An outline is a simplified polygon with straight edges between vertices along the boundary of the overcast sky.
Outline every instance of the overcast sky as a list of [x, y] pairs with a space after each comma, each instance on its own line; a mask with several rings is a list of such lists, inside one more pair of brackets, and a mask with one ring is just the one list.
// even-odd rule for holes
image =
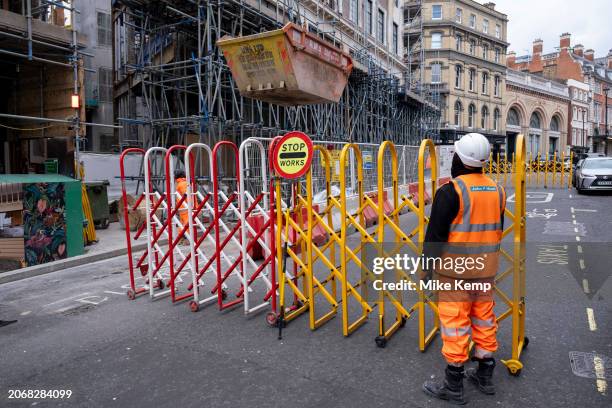
[[[492, 0], [496, 5], [496, 10], [508, 15], [508, 40], [510, 44], [508, 51], [514, 51], [519, 55], [523, 55], [532, 51], [532, 43], [534, 39], [541, 38], [544, 42], [544, 53], [553, 52], [559, 45], [559, 38], [562, 33], [567, 32], [571, 33], [571, 46], [580, 43], [584, 45], [585, 49], [594, 48], [596, 57], [605, 56], [612, 47], [612, 0]], [[477, 0], [481, 3], [486, 3], [486, 0]]]

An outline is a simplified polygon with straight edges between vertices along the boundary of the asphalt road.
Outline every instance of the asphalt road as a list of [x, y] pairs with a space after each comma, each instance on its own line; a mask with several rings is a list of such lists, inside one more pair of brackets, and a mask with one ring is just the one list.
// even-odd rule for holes
[[[277, 332], [265, 324], [263, 314], [245, 318], [241, 309], [221, 312], [210, 306], [192, 314], [185, 304], [171, 305], [167, 299], [151, 301], [145, 296], [131, 302], [125, 295], [127, 285], [126, 257], [121, 257], [0, 286], [0, 319], [18, 319], [17, 323], [0, 328], [0, 406], [157, 407], [247, 407], [441, 407], [447, 404], [432, 400], [421, 392], [421, 384], [432, 375], [440, 376], [445, 365], [439, 351], [441, 345], [438, 337], [424, 354], [417, 350], [416, 319], [410, 319], [382, 350], [374, 345], [378, 325], [375, 318], [346, 339], [341, 334], [339, 317], [313, 332], [308, 329], [306, 315], [287, 326], [282, 341], [277, 340]], [[500, 363], [494, 377], [498, 391], [495, 396], [482, 396], [469, 384], [465, 384], [470, 406], [479, 407], [608, 407], [612, 406], [612, 362], [606, 358], [612, 357], [612, 253], [612, 195], [577, 196], [573, 191], [554, 189], [530, 189], [528, 211], [527, 309], [526, 322], [530, 345], [521, 358], [525, 366], [520, 377], [512, 377]], [[69, 389], [73, 392], [69, 399], [9, 399], [9, 390]], [[575, 375], [570, 364], [569, 352], [597, 353], [582, 361], [588, 378]], [[507, 321], [500, 326], [498, 358], [509, 358], [510, 328]]]

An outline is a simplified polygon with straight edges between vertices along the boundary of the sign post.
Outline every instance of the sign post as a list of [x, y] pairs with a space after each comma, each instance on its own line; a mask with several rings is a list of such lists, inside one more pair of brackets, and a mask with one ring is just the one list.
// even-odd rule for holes
[[[305, 175], [310, 168], [313, 156], [313, 143], [309, 136], [302, 132], [296, 131], [292, 131], [274, 140], [271, 159], [273, 169], [277, 176], [276, 185], [276, 191], [280, 195], [280, 179], [289, 179], [289, 196], [287, 200], [289, 215], [292, 209], [290, 204], [293, 198], [290, 196], [295, 194], [294, 187], [294, 181]], [[288, 243], [286, 239], [282, 248], [277, 248], [282, 254], [278, 261], [283, 263], [278, 267], [279, 273], [279, 314], [277, 323], [278, 327], [278, 340], [282, 339], [282, 330], [284, 323], [285, 310], [284, 293], [284, 289], [287, 267], [287, 247]], [[282, 211], [281, 205], [277, 205], [277, 211]], [[278, 222], [277, 228], [282, 228], [281, 222]], [[280, 239], [279, 237], [276, 244], [280, 246]], [[277, 221], [281, 220], [277, 215]]]

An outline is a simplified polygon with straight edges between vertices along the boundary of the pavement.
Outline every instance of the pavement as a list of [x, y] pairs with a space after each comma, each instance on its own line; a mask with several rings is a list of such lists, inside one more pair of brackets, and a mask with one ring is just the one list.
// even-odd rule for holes
[[[263, 313], [245, 317], [241, 308], [220, 312], [212, 304], [192, 314], [185, 303], [171, 304], [167, 298], [152, 300], [144, 296], [130, 302], [124, 293], [128, 287], [127, 256], [116, 257], [0, 285], [0, 320], [18, 319], [17, 323], [0, 328], [0, 406], [107, 407], [152, 407], [163, 406], [206, 407], [240, 406], [261, 407], [448, 407], [446, 403], [430, 399], [421, 390], [421, 384], [430, 377], [443, 375], [444, 363], [439, 351], [441, 344], [438, 336], [423, 354], [417, 350], [417, 319], [409, 319], [382, 350], [373, 344], [378, 329], [376, 316], [346, 339], [341, 334], [341, 319], [335, 318], [314, 332], [308, 329], [307, 316], [299, 317], [285, 328], [282, 340], [277, 340], [277, 330], [266, 326]], [[465, 384], [470, 407], [572, 407], [578, 404], [589, 407], [612, 407], [612, 282], [610, 275], [612, 231], [612, 195], [579, 196], [567, 189], [529, 189], [527, 222], [528, 236], [526, 324], [530, 344], [521, 357], [524, 367], [520, 376], [510, 376], [504, 366], [499, 363], [494, 376], [498, 394], [491, 396], [480, 395], [470, 384]], [[9, 390], [72, 390], [70, 399], [9, 399]], [[498, 358], [509, 358], [511, 329], [507, 320], [500, 325]], [[575, 351], [574, 366], [584, 377], [574, 374], [569, 355]]]
[[[102, 260], [113, 258], [127, 254], [127, 248], [125, 242], [125, 230], [121, 228], [119, 222], [109, 224], [109, 228], [96, 230], [96, 237], [98, 241], [90, 245], [84, 247], [84, 254], [60, 260], [24, 268], [16, 269], [12, 271], [0, 273], [0, 284], [6, 283], [54, 272], [63, 270], [69, 268], [92, 263]], [[146, 241], [141, 239], [133, 244], [133, 250], [138, 251], [146, 248]], [[159, 243], [164, 243], [168, 240], [162, 239]]]

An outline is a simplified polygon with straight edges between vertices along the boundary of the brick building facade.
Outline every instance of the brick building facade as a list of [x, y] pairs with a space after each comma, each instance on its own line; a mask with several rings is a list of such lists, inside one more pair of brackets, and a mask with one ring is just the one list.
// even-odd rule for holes
[[[538, 39], [534, 41], [531, 55], [517, 57], [514, 52], [509, 52], [506, 63], [509, 68], [519, 71], [542, 76], [546, 78], [564, 82], [571, 88], [572, 106], [569, 110], [567, 140], [574, 150], [578, 151], [587, 149], [592, 152], [605, 152], [612, 156], [612, 78], [612, 49], [605, 57], [596, 59], [594, 50], [588, 49], [584, 50], [584, 45], [578, 44], [571, 46], [571, 36], [568, 32], [560, 35], [559, 50], [551, 53], [543, 54], [543, 42]], [[573, 135], [582, 134], [583, 128], [586, 133], [586, 143], [582, 143], [580, 138], [573, 139]], [[589, 117], [582, 126], [582, 112]], [[580, 92], [587, 88], [586, 100]], [[584, 112], [585, 103], [588, 109]], [[573, 96], [577, 91], [577, 97]]]

